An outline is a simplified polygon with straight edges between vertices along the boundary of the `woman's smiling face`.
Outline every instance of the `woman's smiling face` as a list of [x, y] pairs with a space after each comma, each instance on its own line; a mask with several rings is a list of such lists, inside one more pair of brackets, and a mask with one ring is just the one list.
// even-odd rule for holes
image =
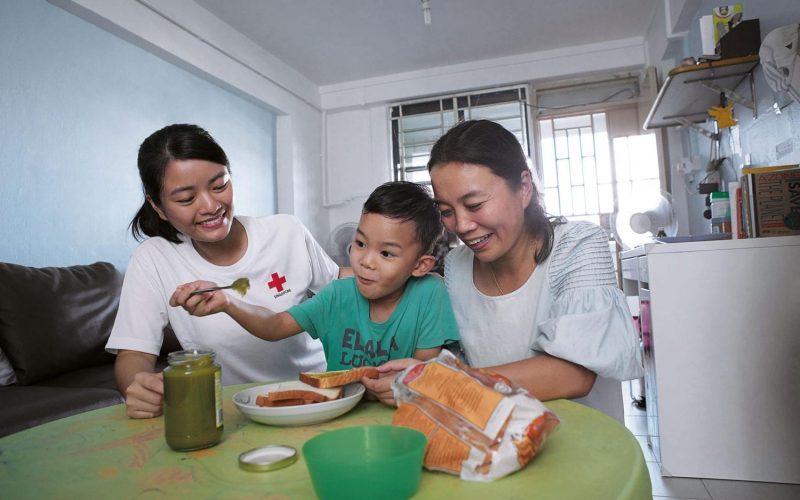
[[161, 218], [171, 224], [175, 229], [197, 242], [215, 242], [223, 240], [231, 230], [234, 212], [234, 192], [229, 173], [226, 166], [203, 160], [174, 160], [169, 162], [165, 170], [161, 192], [161, 206], [156, 206], [151, 200], [151, 204]]
[[434, 197], [439, 206], [443, 223], [448, 231], [453, 232], [468, 246], [472, 249], [478, 259], [484, 262], [492, 262], [506, 255], [510, 250], [523, 241], [527, 241], [524, 224], [524, 209], [531, 201], [530, 176], [529, 172], [524, 172], [522, 182], [519, 189], [515, 190], [511, 188], [506, 180], [496, 175], [487, 166], [455, 162], [436, 164], [430, 171], [434, 193]]

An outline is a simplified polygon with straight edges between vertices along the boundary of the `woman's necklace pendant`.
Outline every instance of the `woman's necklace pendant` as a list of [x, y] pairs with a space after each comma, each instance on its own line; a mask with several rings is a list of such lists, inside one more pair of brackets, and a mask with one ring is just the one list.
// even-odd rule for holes
[[489, 269], [497, 289], [500, 295], [504, 295], [504, 293], [501, 287], [500, 286], [491, 264], [489, 264]]

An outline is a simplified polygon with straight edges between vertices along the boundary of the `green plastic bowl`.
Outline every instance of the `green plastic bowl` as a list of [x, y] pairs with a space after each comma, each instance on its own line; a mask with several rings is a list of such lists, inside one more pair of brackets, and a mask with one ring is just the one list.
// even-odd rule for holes
[[413, 495], [419, 486], [426, 440], [425, 435], [413, 429], [383, 425], [352, 427], [327, 432], [309, 439], [303, 446], [303, 454], [317, 495], [323, 500], [394, 499], [406, 499]]

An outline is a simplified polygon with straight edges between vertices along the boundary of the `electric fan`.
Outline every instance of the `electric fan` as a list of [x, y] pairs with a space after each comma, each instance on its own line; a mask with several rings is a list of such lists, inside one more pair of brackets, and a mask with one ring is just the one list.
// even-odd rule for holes
[[678, 231], [678, 225], [673, 208], [671, 196], [666, 192], [662, 190], [658, 196], [636, 201], [626, 206], [621, 206], [612, 218], [612, 230], [617, 240], [625, 251], [637, 246], [653, 241], [657, 236], [659, 230], [663, 229], [665, 235], [671, 237], [676, 236]]
[[349, 221], [338, 226], [331, 232], [326, 246], [326, 250], [329, 256], [340, 266], [345, 267], [350, 266], [349, 257], [349, 250], [356, 232], [357, 224]]

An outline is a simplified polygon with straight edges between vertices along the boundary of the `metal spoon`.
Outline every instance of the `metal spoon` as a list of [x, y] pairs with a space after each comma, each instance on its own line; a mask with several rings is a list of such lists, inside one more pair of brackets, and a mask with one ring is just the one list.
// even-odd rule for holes
[[240, 294], [242, 297], [246, 294], [250, 287], [250, 283], [248, 278], [238, 278], [231, 284], [227, 286], [221, 286], [205, 288], [196, 290], [190, 293], [190, 296], [213, 291], [225, 289], [232, 289]]

